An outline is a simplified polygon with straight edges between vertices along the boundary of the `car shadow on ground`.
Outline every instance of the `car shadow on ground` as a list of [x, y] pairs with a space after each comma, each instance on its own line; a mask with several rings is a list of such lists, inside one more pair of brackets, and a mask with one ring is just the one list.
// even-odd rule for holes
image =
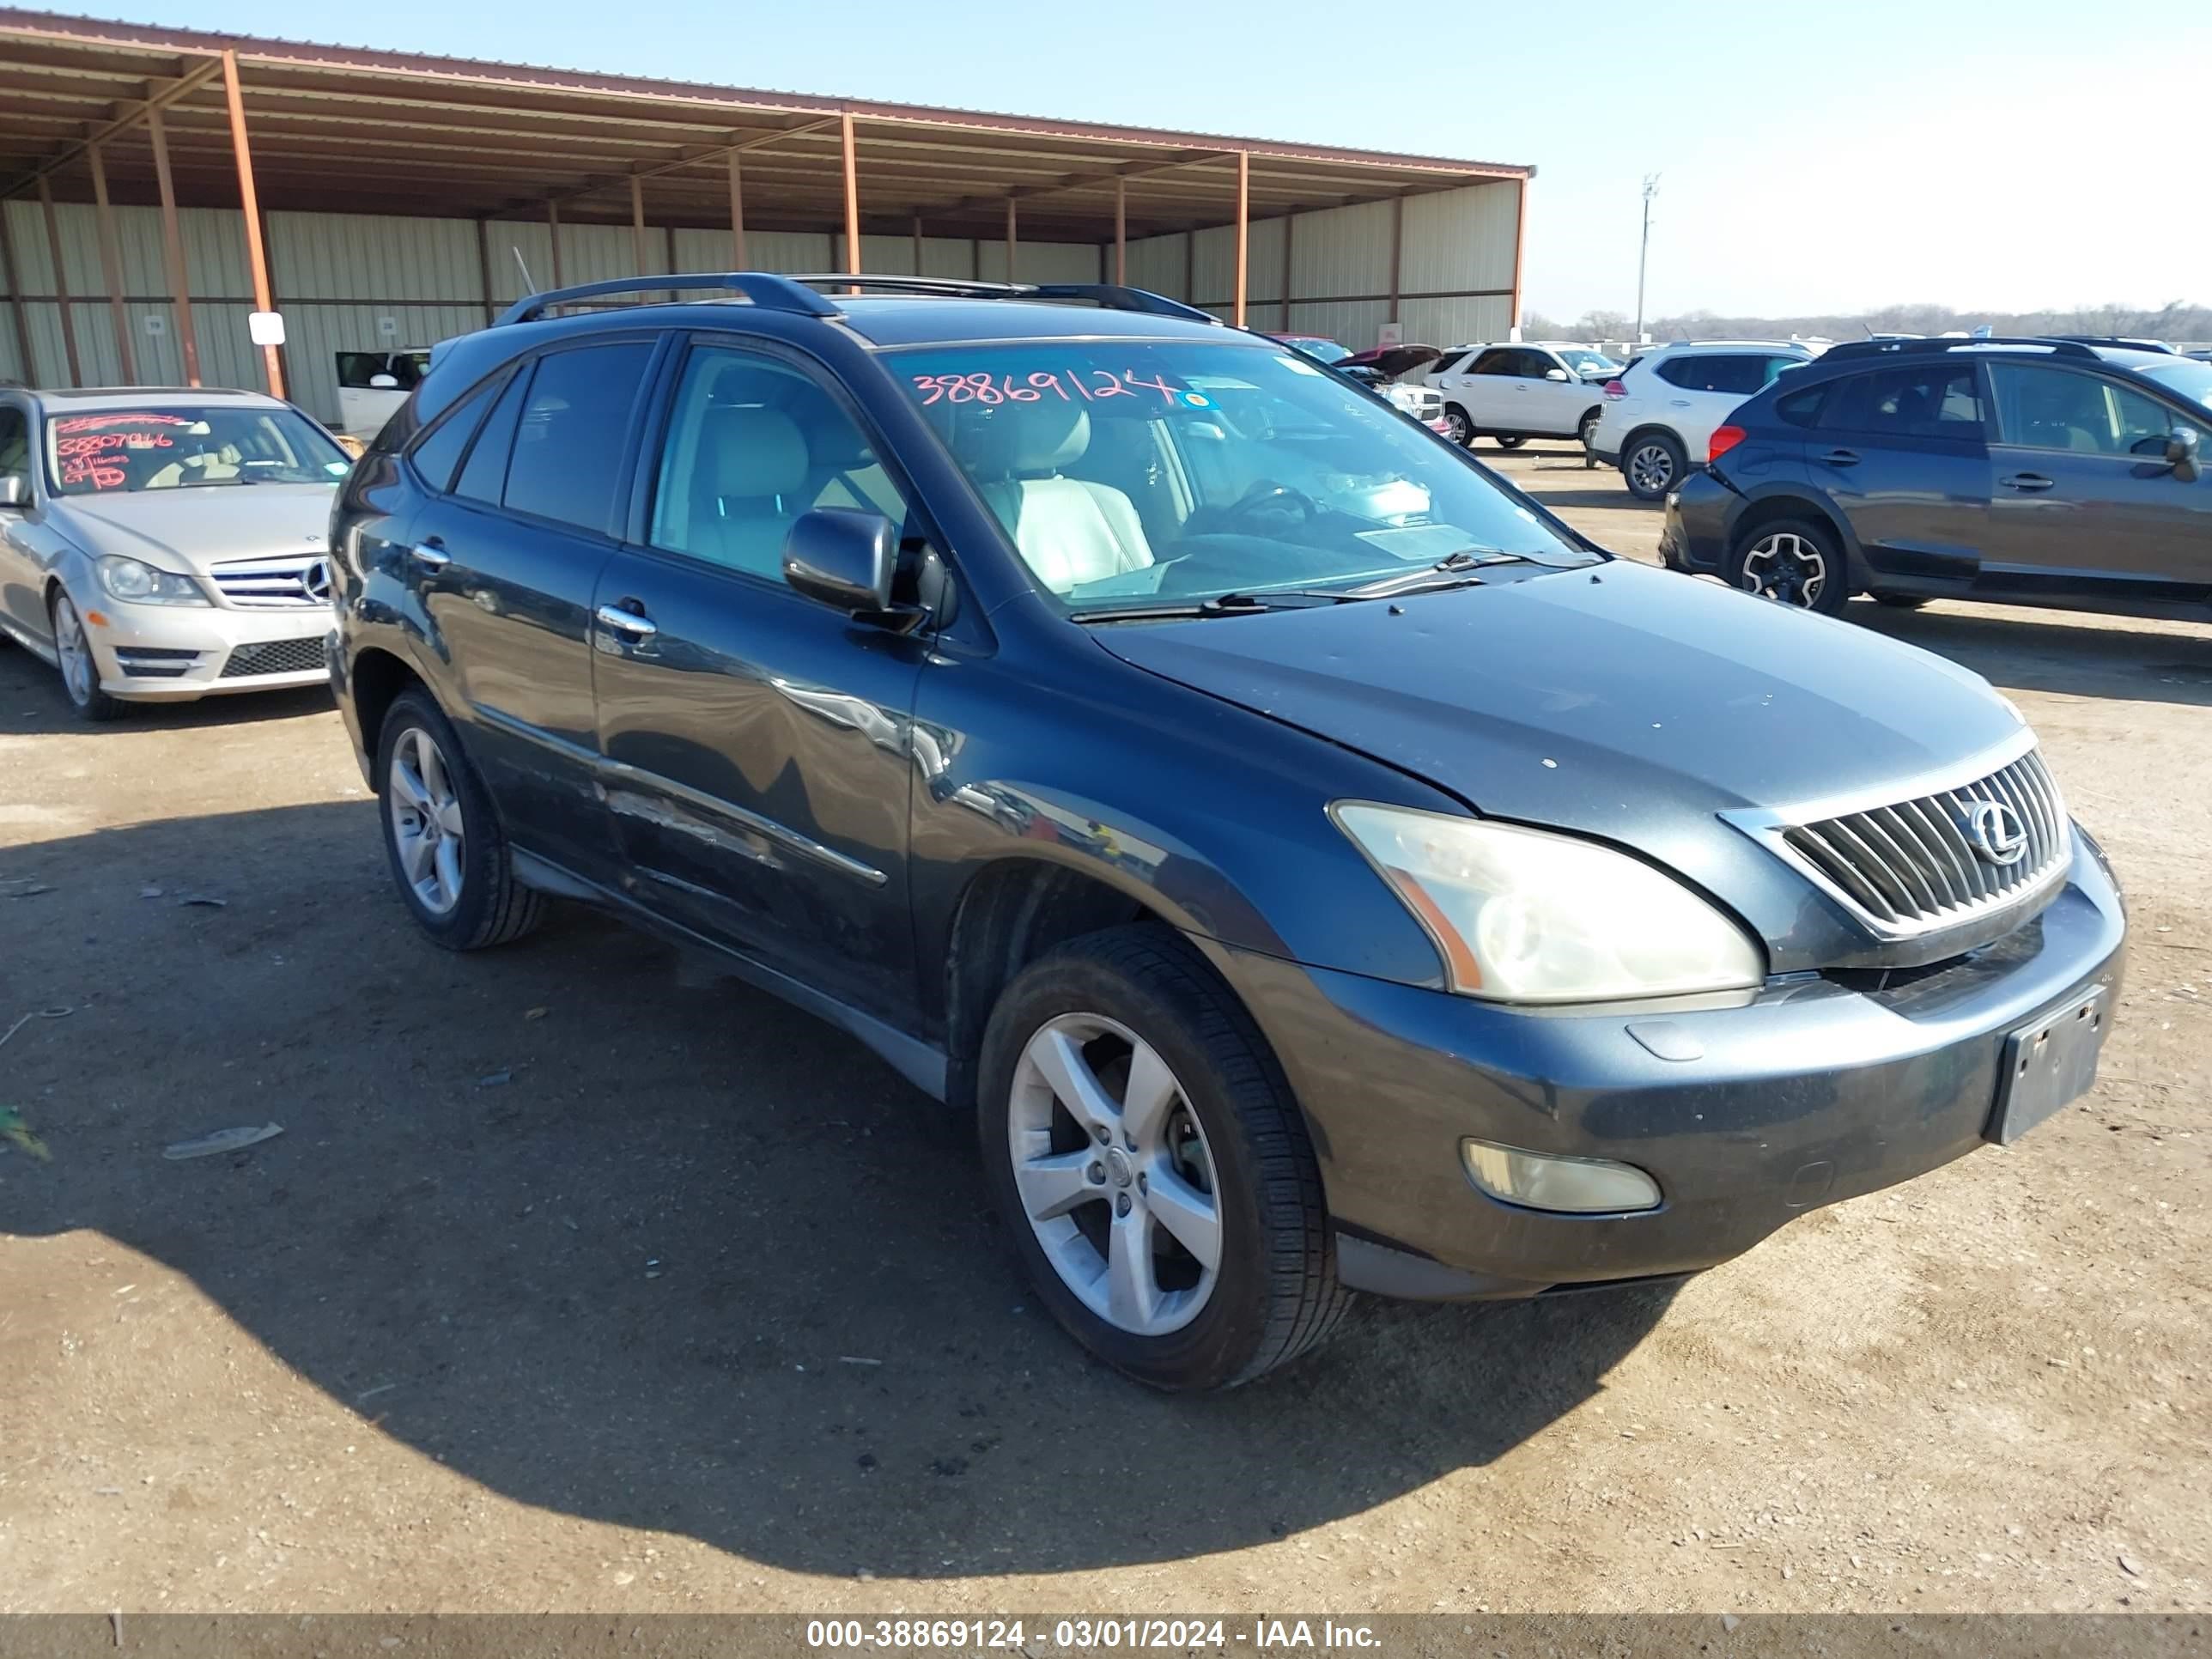
[[2021, 607], [1966, 611], [1938, 603], [1918, 610], [1898, 609], [1863, 599], [1848, 606], [1847, 620], [1951, 659], [2002, 686], [2126, 700], [2212, 707], [2212, 628], [2178, 633], [2166, 625], [2099, 617], [2089, 622], [2076, 613]]
[[[364, 800], [143, 824], [11, 849], [7, 869], [54, 890], [12, 902], [0, 1014], [59, 1005], [74, 1013], [25, 1027], [8, 1050], [10, 1085], [53, 1158], [0, 1159], [0, 1211], [19, 1233], [94, 1229], [179, 1270], [278, 1358], [379, 1429], [506, 1497], [600, 1521], [680, 1532], [762, 1562], [836, 1576], [1050, 1572], [1185, 1558], [1300, 1533], [1498, 1456], [1586, 1401], [1662, 1315], [1672, 1292], [1659, 1288], [1485, 1308], [1361, 1306], [1335, 1343], [1271, 1378], [1218, 1398], [1164, 1398], [1085, 1360], [1020, 1283], [977, 1176], [974, 1133], [837, 1032], [609, 920], [568, 908], [517, 947], [459, 958], [422, 942], [387, 889], [372, 804]], [[252, 872], [220, 911], [144, 902], [142, 880], [203, 881], [215, 869]], [[166, 1142], [268, 1119], [283, 1135], [229, 1156], [167, 1163]]]
[[149, 729], [185, 731], [327, 714], [333, 705], [330, 691], [320, 685], [276, 692], [220, 693], [187, 702], [142, 702], [128, 704], [117, 720], [96, 723], [85, 720], [70, 702], [57, 671], [13, 641], [0, 637], [0, 734], [44, 735], [69, 732], [94, 733]]

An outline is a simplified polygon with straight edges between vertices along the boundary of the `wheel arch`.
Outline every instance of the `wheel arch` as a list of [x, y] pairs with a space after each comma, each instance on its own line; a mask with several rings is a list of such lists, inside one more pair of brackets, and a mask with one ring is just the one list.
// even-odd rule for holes
[[1806, 520], [1831, 532], [1843, 554], [1850, 587], [1853, 593], [1869, 591], [1869, 566], [1845, 517], [1816, 497], [1782, 486], [1749, 496], [1730, 520], [1723, 572], [1747, 539], [1764, 526], [1790, 519]]
[[407, 690], [419, 689], [443, 708], [428, 680], [410, 660], [381, 646], [369, 645], [356, 652], [349, 667], [348, 686], [364, 750], [373, 759], [377, 752], [382, 724], [394, 702]]

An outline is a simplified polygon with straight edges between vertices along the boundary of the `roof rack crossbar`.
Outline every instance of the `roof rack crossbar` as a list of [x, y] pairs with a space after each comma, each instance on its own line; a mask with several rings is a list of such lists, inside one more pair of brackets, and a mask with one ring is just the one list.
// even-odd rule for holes
[[1180, 318], [1218, 325], [1220, 319], [1210, 313], [1149, 290], [1119, 284], [1073, 283], [1021, 283], [914, 276], [837, 273], [814, 273], [793, 276], [789, 281], [831, 288], [842, 286], [890, 293], [908, 293], [969, 298], [1085, 301], [1103, 308]]
[[1848, 341], [1832, 346], [1823, 355], [1823, 360], [1901, 356], [1932, 355], [1960, 349], [1995, 348], [2038, 348], [2054, 356], [2097, 361], [2096, 353], [2087, 345], [2075, 341], [2045, 336], [1996, 337], [1938, 337], [1915, 339]]
[[711, 290], [737, 294], [765, 308], [821, 317], [838, 316], [837, 308], [802, 284], [805, 280], [763, 272], [726, 272], [641, 276], [562, 288], [527, 295], [500, 315], [496, 326], [531, 321], [555, 307], [586, 300], [628, 294], [695, 290]]

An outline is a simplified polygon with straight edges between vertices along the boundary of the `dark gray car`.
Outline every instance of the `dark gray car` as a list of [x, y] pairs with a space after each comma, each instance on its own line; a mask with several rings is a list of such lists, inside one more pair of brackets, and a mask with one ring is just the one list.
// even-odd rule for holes
[[[1146, 294], [737, 274], [600, 285], [525, 302], [505, 325], [453, 343], [350, 477], [340, 501], [333, 684], [373, 788], [398, 900], [436, 944], [466, 951], [520, 937], [550, 896], [592, 903], [726, 957], [733, 971], [841, 1026], [977, 1125], [988, 1189], [1044, 1306], [1109, 1364], [1162, 1387], [1218, 1387], [1259, 1375], [1322, 1337], [1355, 1288], [1416, 1297], [1498, 1297], [1696, 1272], [1748, 1248], [1794, 1216], [2022, 1134], [2089, 1085], [2115, 1000], [2125, 926], [2115, 884], [2013, 707], [1967, 671], [1871, 634], [1607, 556], [1455, 447], [1288, 349]], [[744, 299], [541, 317], [547, 308], [674, 285]]]

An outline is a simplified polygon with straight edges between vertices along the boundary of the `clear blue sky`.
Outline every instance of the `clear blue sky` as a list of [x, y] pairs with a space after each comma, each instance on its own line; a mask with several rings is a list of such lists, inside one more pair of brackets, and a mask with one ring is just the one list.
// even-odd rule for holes
[[1382, 8], [1304, 0], [945, 4], [921, 0], [674, 6], [658, 12], [583, 0], [498, 7], [416, 0], [319, 9], [289, 0], [191, 1], [83, 9], [105, 16], [607, 71], [1537, 164], [1528, 246], [1529, 307], [1566, 321], [1591, 307], [1634, 308], [1639, 180], [1657, 172], [1648, 310], [1785, 314], [1918, 301], [2002, 310], [2113, 301], [2212, 303], [2212, 148], [2206, 137], [2212, 6], [2181, 0], [2086, 6], [2075, 0], [2014, 2], [1710, 0], [1675, 7], [1585, 0], [1507, 6], [1452, 0]]

